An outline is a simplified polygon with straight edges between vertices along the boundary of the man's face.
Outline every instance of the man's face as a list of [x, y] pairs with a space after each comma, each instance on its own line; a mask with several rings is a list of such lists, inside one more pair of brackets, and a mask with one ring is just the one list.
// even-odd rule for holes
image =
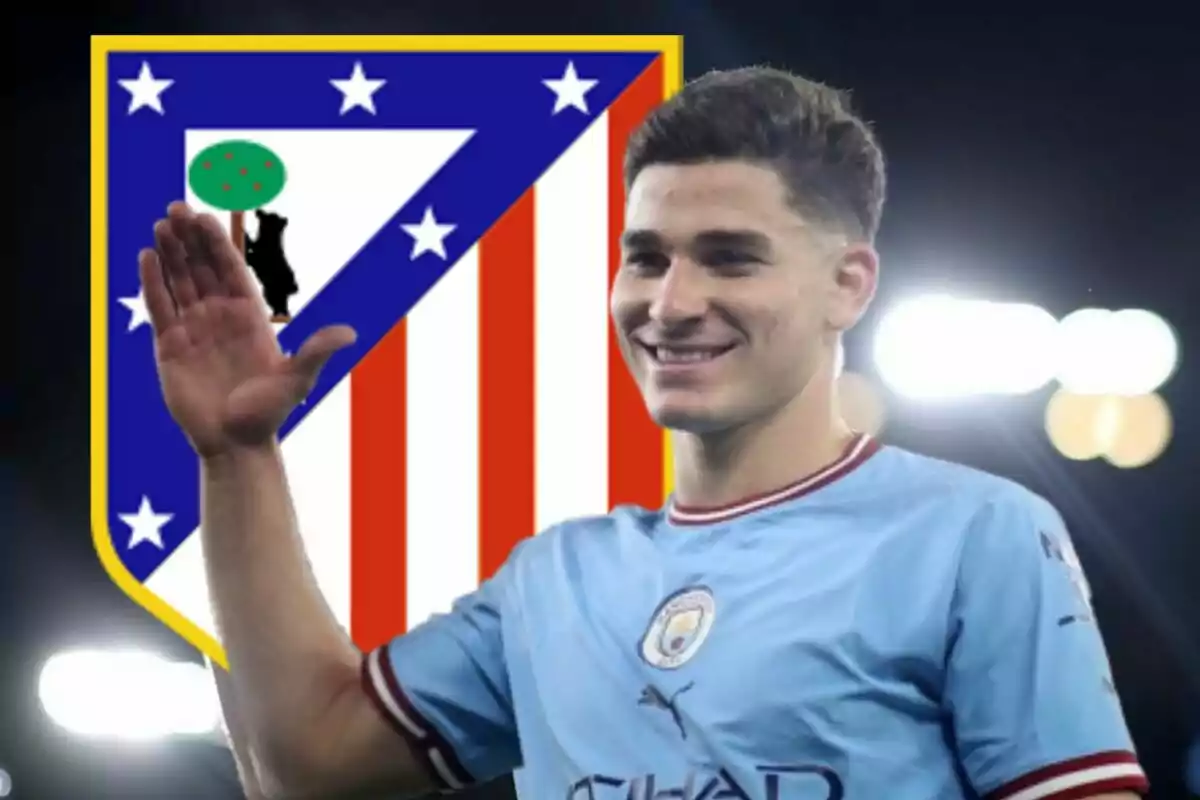
[[800, 394], [832, 350], [837, 332], [853, 325], [874, 288], [874, 259], [869, 249], [853, 249], [807, 224], [788, 203], [785, 185], [773, 170], [742, 162], [722, 162], [694, 165], [655, 165], [642, 170], [629, 191], [622, 265], [613, 287], [611, 306], [620, 346], [654, 419], [663, 427], [700, 433], [725, 430], [772, 414]]

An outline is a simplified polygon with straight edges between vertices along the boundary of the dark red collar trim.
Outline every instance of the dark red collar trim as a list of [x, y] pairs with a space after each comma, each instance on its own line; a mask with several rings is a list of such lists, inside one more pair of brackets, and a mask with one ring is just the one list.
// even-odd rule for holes
[[776, 490], [747, 498], [732, 504], [709, 508], [681, 506], [672, 500], [668, 507], [667, 516], [670, 523], [677, 525], [707, 525], [726, 522], [737, 517], [793, 500], [831, 484], [853, 471], [880, 449], [880, 444], [866, 433], [860, 433], [852, 440], [839, 458], [818, 471], [798, 481]]

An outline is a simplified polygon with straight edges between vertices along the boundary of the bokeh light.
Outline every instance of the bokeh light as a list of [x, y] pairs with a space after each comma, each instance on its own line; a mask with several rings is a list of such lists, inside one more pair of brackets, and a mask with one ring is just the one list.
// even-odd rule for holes
[[48, 716], [63, 728], [78, 735], [129, 740], [145, 740], [177, 735], [210, 735], [219, 726], [219, 706], [214, 685], [202, 666], [193, 663], [168, 661], [150, 653], [135, 651], [110, 652], [81, 650], [54, 655], [43, 667], [38, 687], [41, 704]]
[[1058, 380], [1059, 388], [1049, 399], [1044, 416], [1045, 431], [1058, 452], [1072, 460], [1104, 459], [1115, 467], [1127, 469], [1148, 465], [1161, 455], [1171, 440], [1173, 425], [1169, 406], [1157, 392], [1172, 376], [1179, 363], [1179, 343], [1168, 321], [1146, 309], [1081, 308], [1056, 321], [1049, 312], [1035, 305], [956, 298], [945, 294], [912, 298], [885, 313], [875, 336], [874, 355], [879, 374], [891, 390], [907, 398], [947, 400], [980, 395], [1027, 395]]
[[1034, 305], [959, 299], [941, 294], [910, 299], [885, 315], [875, 337], [874, 356], [883, 379], [895, 391], [910, 398], [949, 399], [985, 394], [1012, 395], [1033, 392], [1052, 380], [1056, 366], [1053, 344], [1057, 322], [1050, 313]]
[[1111, 310], [1085, 307], [1068, 315], [1059, 322], [1056, 346], [1058, 364], [1056, 372], [1059, 383], [1069, 391], [1085, 394], [1145, 395], [1155, 391], [1170, 379], [1178, 363], [1178, 344], [1174, 332], [1166, 321], [1152, 312], [1141, 309]]
[[1059, 453], [1072, 460], [1090, 460], [1101, 456], [1104, 451], [1104, 440], [1102, 432], [1102, 422], [1108, 406], [1109, 396], [1077, 394], [1065, 391], [1058, 391], [1049, 400], [1045, 414], [1045, 428], [1050, 441]]
[[838, 377], [836, 388], [840, 412], [843, 418], [852, 429], [878, 437], [886, 422], [886, 408], [882, 393], [870, 378], [855, 372], [843, 372]]
[[1103, 458], [1114, 466], [1126, 469], [1141, 467], [1157, 459], [1164, 451], [1171, 440], [1173, 425], [1169, 407], [1163, 398], [1156, 394], [1129, 396], [1114, 394], [1082, 394], [1060, 389], [1050, 399], [1045, 412], [1045, 430], [1052, 444], [1060, 454], [1073, 460]]
[[895, 392], [912, 398], [949, 399], [975, 395], [1019, 395], [1034, 392], [1057, 378], [1062, 387], [1076, 394], [1148, 395], [1158, 390], [1173, 375], [1179, 360], [1179, 346], [1172, 327], [1159, 315], [1144, 309], [1113, 310], [1083, 307], [1057, 322], [1048, 311], [1031, 304], [962, 299], [944, 295], [928, 295], [904, 301], [884, 316], [875, 335], [874, 356], [882, 378]]
[[1155, 393], [1133, 396], [1119, 396], [1115, 398], [1119, 405], [1119, 410], [1108, 431], [1106, 445], [1103, 456], [1112, 465], [1126, 469], [1141, 467], [1154, 461], [1163, 453], [1171, 439], [1173, 425], [1169, 407], [1163, 398]]

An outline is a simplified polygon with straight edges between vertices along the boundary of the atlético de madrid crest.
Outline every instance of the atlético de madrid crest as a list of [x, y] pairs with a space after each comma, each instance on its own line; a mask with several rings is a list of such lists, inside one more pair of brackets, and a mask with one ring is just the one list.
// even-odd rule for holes
[[689, 661], [699, 649], [710, 632], [715, 619], [715, 603], [712, 593], [707, 587], [696, 586], [683, 589], [669, 596], [658, 608], [652, 618], [641, 644], [641, 656], [652, 666], [662, 669], [675, 669]]
[[[91, 403], [92, 517], [95, 548], [109, 575], [130, 597], [218, 664], [226, 664], [210, 601], [200, 537], [199, 461], [163, 401], [136, 260], [170, 201], [182, 199], [221, 222], [255, 278], [282, 351], [294, 353], [311, 334], [330, 324], [353, 325], [358, 339], [331, 359], [307, 397], [282, 425], [278, 435], [307, 555], [328, 607], [359, 648], [368, 651], [450, 607], [498, 569], [518, 541], [562, 519], [602, 514], [622, 504], [656, 507], [670, 491], [663, 467], [670, 457], [663, 433], [646, 424], [643, 404], [625, 375], [609, 374], [609, 290], [617, 272], [625, 210], [623, 157], [628, 139], [649, 113], [682, 85], [682, 40], [676, 36], [97, 36], [92, 39]], [[581, 377], [555, 382], [565, 358], [579, 363]]]

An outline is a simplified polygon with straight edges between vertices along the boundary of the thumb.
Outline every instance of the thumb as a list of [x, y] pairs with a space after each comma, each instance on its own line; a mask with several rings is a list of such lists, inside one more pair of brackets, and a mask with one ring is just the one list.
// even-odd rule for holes
[[290, 369], [304, 384], [307, 390], [314, 383], [320, 371], [336, 352], [354, 343], [357, 338], [356, 332], [350, 327], [343, 325], [335, 325], [321, 329], [308, 338], [292, 358], [290, 364]]

